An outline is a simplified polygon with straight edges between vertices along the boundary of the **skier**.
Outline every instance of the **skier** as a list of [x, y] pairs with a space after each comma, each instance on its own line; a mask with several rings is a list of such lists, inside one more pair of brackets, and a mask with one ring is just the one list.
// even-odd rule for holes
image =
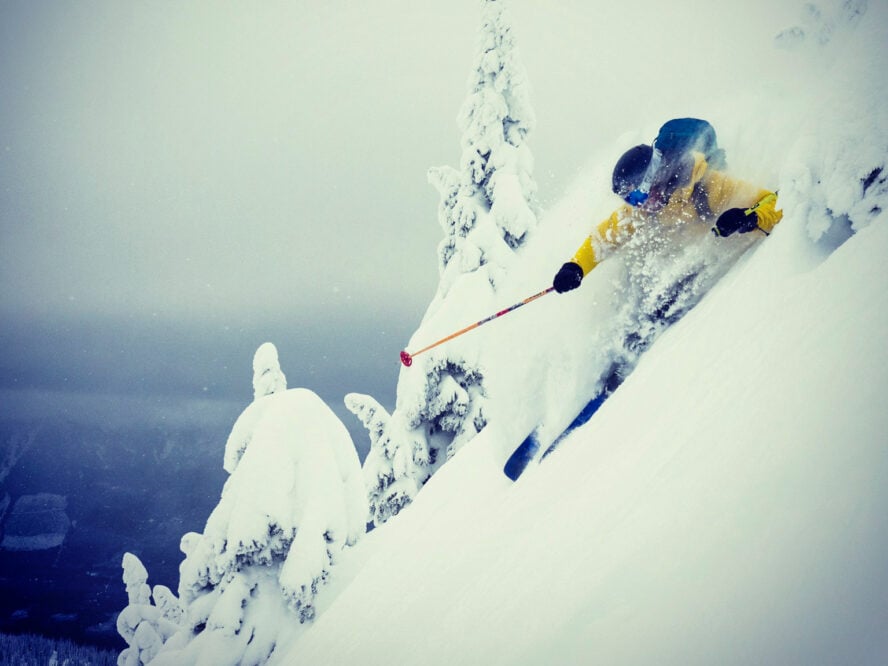
[[561, 294], [579, 287], [584, 277], [610, 253], [631, 235], [635, 227], [653, 221], [666, 224], [686, 220], [693, 220], [714, 225], [712, 231], [720, 237], [760, 230], [768, 235], [783, 215], [776, 207], [776, 194], [730, 178], [721, 170], [724, 166], [724, 152], [716, 146], [715, 131], [707, 121], [689, 118], [671, 120], [664, 125], [652, 145], [638, 145], [625, 152], [614, 167], [612, 183], [613, 191], [626, 202], [598, 226], [579, 248], [571, 260], [564, 264], [554, 277], [553, 288]]
[[[616, 164], [613, 174], [613, 190], [626, 204], [614, 212], [592, 232], [569, 262], [565, 263], [554, 277], [553, 287], [559, 294], [579, 287], [584, 277], [610, 253], [628, 239], [635, 230], [647, 224], [674, 224], [691, 221], [713, 224], [712, 231], [720, 237], [760, 230], [768, 235], [783, 215], [776, 208], [776, 194], [730, 178], [723, 171], [725, 167], [724, 151], [718, 147], [714, 129], [707, 121], [693, 118], [680, 118], [664, 123], [652, 145], [638, 145], [626, 152]], [[634, 314], [634, 323], [624, 331], [625, 338], [615, 352], [611, 367], [601, 375], [600, 388], [562, 433], [544, 449], [543, 458], [550, 454], [570, 432], [588, 421], [630, 373], [640, 355], [664, 327], [676, 321], [693, 301], [693, 284], [696, 276], [692, 273], [675, 282]], [[517, 479], [544, 443], [538, 427], [516, 448], [504, 466], [504, 473], [512, 480]]]

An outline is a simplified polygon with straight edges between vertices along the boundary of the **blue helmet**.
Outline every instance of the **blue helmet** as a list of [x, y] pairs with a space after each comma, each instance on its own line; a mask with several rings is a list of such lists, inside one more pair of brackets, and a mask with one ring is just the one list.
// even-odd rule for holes
[[612, 190], [632, 206], [640, 206], [648, 200], [652, 190], [656, 189], [659, 200], [666, 201], [677, 188], [689, 182], [693, 168], [693, 158], [689, 155], [680, 154], [674, 155], [666, 155], [657, 147], [642, 144], [634, 147], [624, 153], [615, 166], [612, 179]]

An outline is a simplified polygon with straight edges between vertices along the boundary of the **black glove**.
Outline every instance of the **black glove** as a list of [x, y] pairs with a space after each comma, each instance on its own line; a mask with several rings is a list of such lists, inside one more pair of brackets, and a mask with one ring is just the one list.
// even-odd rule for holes
[[577, 264], [573, 262], [568, 262], [561, 267], [555, 276], [553, 282], [554, 289], [559, 293], [563, 293], [575, 289], [580, 286], [584, 275], [582, 268]]
[[758, 228], [758, 217], [754, 211], [747, 215], [743, 209], [739, 208], [733, 208], [727, 210], [721, 214], [716, 222], [713, 232], [718, 236], [726, 237], [736, 233], [746, 233], [754, 230]]

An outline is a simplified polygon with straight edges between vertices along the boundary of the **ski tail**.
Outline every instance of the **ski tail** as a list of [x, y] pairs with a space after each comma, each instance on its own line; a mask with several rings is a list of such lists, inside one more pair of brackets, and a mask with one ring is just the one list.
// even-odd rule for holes
[[[607, 375], [600, 392], [587, 402], [582, 409], [566, 428], [547, 446], [539, 460], [540, 462], [553, 452], [574, 430], [587, 423], [622, 382], [624, 378], [625, 368], [614, 367]], [[506, 462], [503, 470], [506, 476], [514, 481], [518, 479], [535, 457], [542, 446], [540, 436], [542, 429], [541, 425], [535, 428], [521, 443], [514, 451]]]
[[[542, 427], [538, 425], [521, 443], [514, 451], [506, 462], [503, 470], [505, 475], [513, 481], [517, 480], [536, 456], [541, 447], [540, 432]], [[545, 450], [540, 461], [547, 456], [575, 429], [588, 422], [610, 393], [604, 392], [597, 395], [587, 403], [578, 415], [574, 419]]]
[[517, 480], [524, 471], [530, 462], [536, 455], [541, 445], [539, 440], [538, 429], [534, 429], [521, 443], [510, 456], [505, 464], [503, 471], [507, 477], [513, 481]]

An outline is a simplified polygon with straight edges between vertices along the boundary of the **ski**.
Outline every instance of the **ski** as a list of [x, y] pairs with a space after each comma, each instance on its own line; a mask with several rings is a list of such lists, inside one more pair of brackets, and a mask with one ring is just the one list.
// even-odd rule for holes
[[540, 447], [539, 434], [539, 426], [529, 434], [513, 452], [505, 463], [503, 470], [505, 475], [514, 482], [518, 479], [532, 459], [534, 458]]
[[579, 427], [587, 423], [603, 404], [611, 393], [606, 391], [601, 393], [588, 402], [574, 419], [568, 426], [549, 446], [541, 456], [540, 461], [544, 459], [554, 451], [563, 441], [570, 434]]
[[[505, 475], [513, 481], [517, 480], [542, 447], [540, 434], [542, 427], [538, 425], [521, 443], [514, 451], [506, 462], [503, 470]], [[577, 428], [587, 423], [611, 394], [613, 390], [604, 390], [591, 399], [571, 422], [545, 449], [540, 461], [550, 454], [560, 445], [563, 440]]]

